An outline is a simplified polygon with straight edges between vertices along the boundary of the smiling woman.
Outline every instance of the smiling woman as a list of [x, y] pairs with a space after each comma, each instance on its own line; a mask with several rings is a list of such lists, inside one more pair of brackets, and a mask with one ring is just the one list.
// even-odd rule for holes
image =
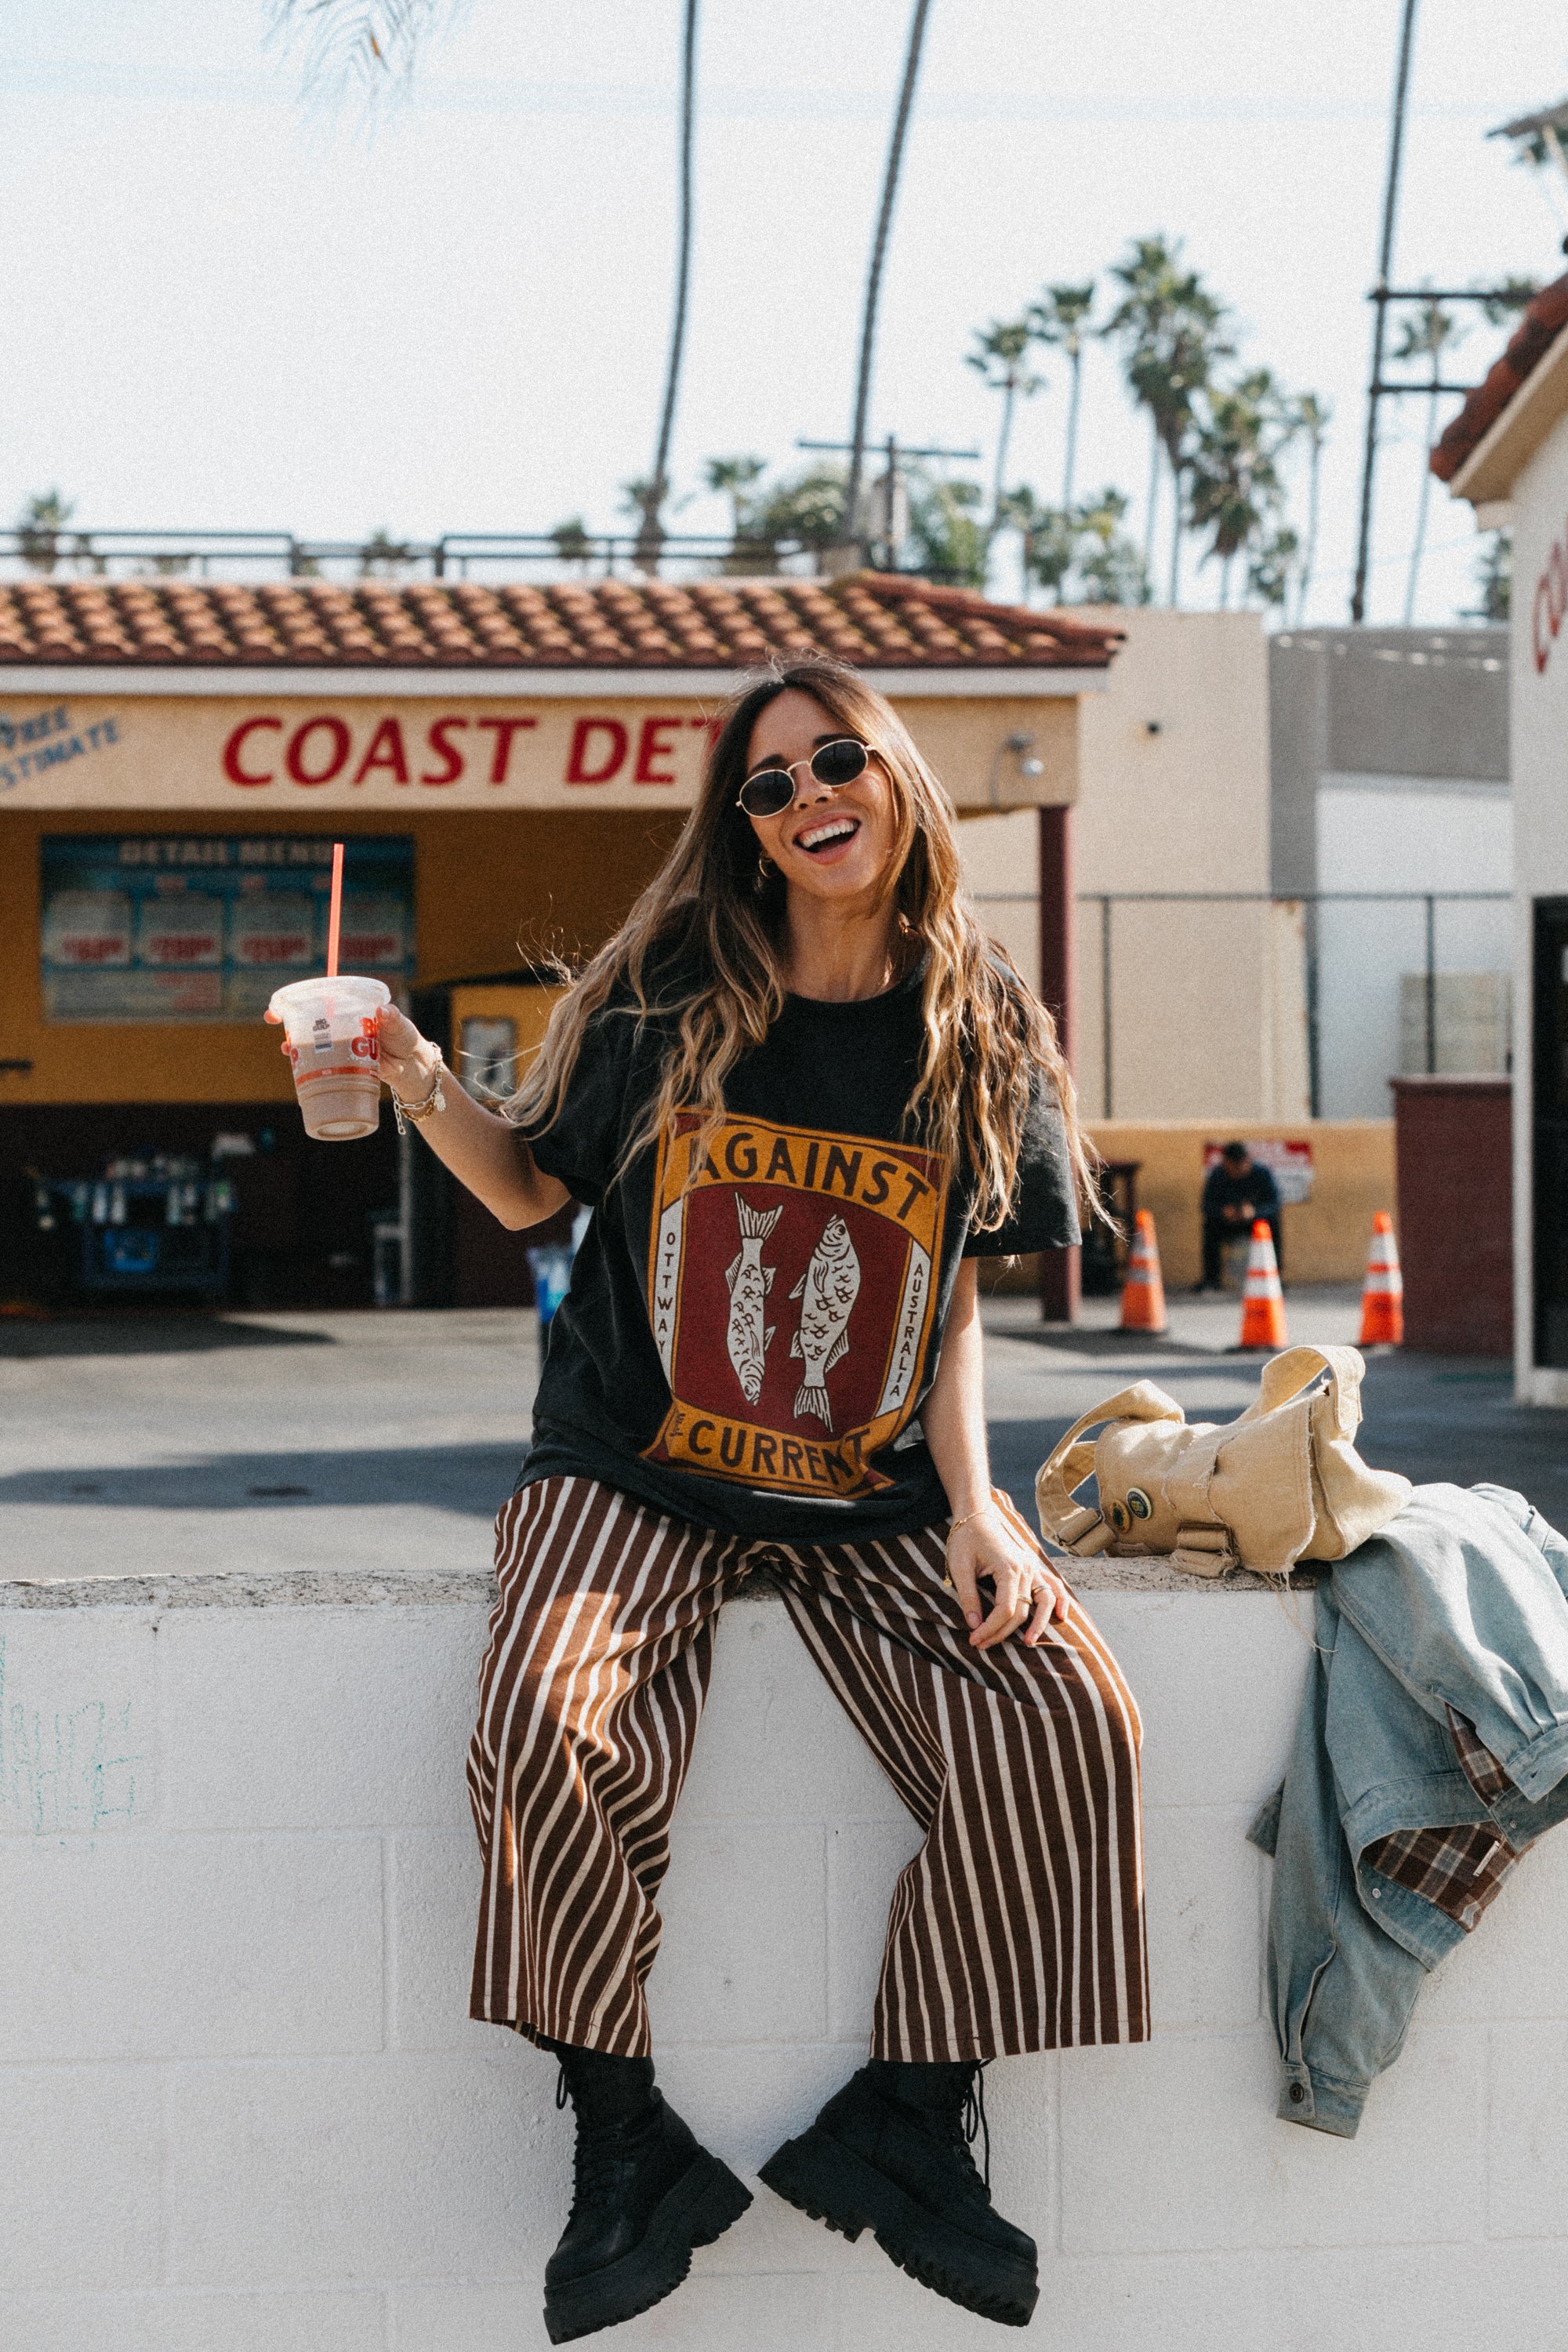
[[925, 1833], [892, 1908], [868, 2065], [762, 2171], [771, 2189], [852, 2236], [869, 2220], [884, 2250], [932, 2289], [992, 2319], [1025, 2324], [1037, 2294], [1034, 2243], [994, 2212], [963, 2127], [992, 2056], [1147, 2036], [1135, 1708], [1103, 1641], [988, 1475], [975, 1259], [1074, 1242], [1087, 1160], [1051, 1021], [963, 901], [951, 805], [890, 706], [851, 671], [819, 658], [781, 667], [737, 696], [716, 733], [695, 810], [663, 869], [557, 1008], [537, 1062], [503, 1118], [473, 1104], [401, 1013], [383, 1014], [383, 1064], [435, 1150], [506, 1224], [527, 1225], [574, 1198], [594, 1213], [552, 1331], [522, 1479], [497, 1525], [500, 1587], [468, 1774], [485, 1872], [471, 2010], [557, 2053], [578, 2119], [577, 2200], [546, 2276], [546, 2325], [556, 2342], [616, 2323], [662, 2297], [750, 2200], [654, 2090], [644, 1983], [658, 1945], [658, 1895], [724, 1600], [754, 1567], [769, 1569], [812, 1654]]

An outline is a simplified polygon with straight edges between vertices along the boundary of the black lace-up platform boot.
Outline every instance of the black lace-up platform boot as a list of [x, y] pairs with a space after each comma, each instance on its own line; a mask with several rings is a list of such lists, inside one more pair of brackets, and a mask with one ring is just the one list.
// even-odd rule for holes
[[1035, 2242], [997, 2215], [990, 2200], [988, 2130], [984, 2179], [974, 2164], [970, 2144], [984, 2126], [982, 2068], [978, 2063], [919, 2064], [872, 2061], [826, 2105], [805, 2135], [785, 2142], [762, 2168], [761, 2178], [776, 2194], [853, 2241], [868, 2227], [889, 2259], [920, 2283], [976, 2314], [1005, 2325], [1026, 2326], [1038, 2295]]
[[546, 2268], [544, 2321], [552, 2344], [561, 2344], [625, 2322], [668, 2296], [686, 2279], [693, 2249], [715, 2242], [752, 2202], [750, 2193], [719, 2159], [705, 2150], [656, 2088], [652, 2061], [615, 2057], [581, 2048], [546, 2042], [562, 2067], [556, 2105], [571, 2100], [576, 2119], [574, 2198], [566, 2229]]

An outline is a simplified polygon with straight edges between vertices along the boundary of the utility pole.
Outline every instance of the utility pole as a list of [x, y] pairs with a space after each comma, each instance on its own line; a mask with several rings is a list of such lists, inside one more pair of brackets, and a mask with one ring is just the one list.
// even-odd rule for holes
[[669, 352], [652, 476], [644, 502], [644, 520], [637, 541], [637, 559], [640, 567], [650, 574], [657, 572], [664, 535], [661, 516], [668, 488], [668, 464], [688, 314], [692, 231], [692, 157], [694, 129], [698, 0], [685, 0], [679, 150], [679, 186], [677, 271]]
[[901, 88], [886, 163], [880, 205], [868, 277], [858, 371], [856, 402], [849, 449], [850, 461], [846, 506], [846, 537], [853, 539], [863, 465], [877, 312], [881, 276], [900, 168], [903, 147], [917, 79], [930, 0], [915, 0]]
[[1392, 115], [1378, 275], [1371, 299], [1374, 306], [1373, 341], [1363, 456], [1356, 570], [1351, 603], [1351, 620], [1357, 625], [1363, 623], [1369, 562], [1379, 399], [1381, 395], [1388, 300], [1405, 118], [1415, 13], [1416, 0], [1404, 0], [1402, 28]]
[[[954, 450], [937, 447], [910, 447], [900, 444], [891, 433], [882, 446], [886, 462], [886, 488], [881, 541], [884, 569], [895, 570], [897, 548], [895, 533], [900, 461], [934, 458], [978, 462], [982, 453], [977, 449]], [[857, 464], [863, 462], [864, 446], [858, 451], [853, 444], [799, 438], [795, 446], [804, 451], [850, 455]], [[875, 544], [872, 535], [858, 532], [855, 509], [849, 503], [847, 490], [845, 539], [864, 545]], [[858, 504], [858, 488], [855, 503]]]

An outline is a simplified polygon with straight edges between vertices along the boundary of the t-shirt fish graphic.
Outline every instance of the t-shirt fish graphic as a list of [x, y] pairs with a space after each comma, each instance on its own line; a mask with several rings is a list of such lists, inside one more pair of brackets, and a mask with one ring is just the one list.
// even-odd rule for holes
[[805, 1364], [805, 1378], [795, 1401], [795, 1416], [809, 1412], [818, 1417], [831, 1433], [834, 1427], [825, 1376], [848, 1349], [847, 1323], [861, 1284], [861, 1266], [844, 1221], [836, 1215], [827, 1223], [802, 1277], [789, 1295], [803, 1301], [799, 1326], [790, 1353]]
[[748, 1404], [754, 1405], [760, 1394], [764, 1372], [766, 1349], [773, 1336], [773, 1328], [764, 1328], [765, 1300], [773, 1282], [775, 1268], [761, 1262], [762, 1244], [773, 1233], [782, 1213], [782, 1205], [764, 1213], [735, 1196], [742, 1246], [725, 1275], [731, 1297], [726, 1344], [729, 1358]]

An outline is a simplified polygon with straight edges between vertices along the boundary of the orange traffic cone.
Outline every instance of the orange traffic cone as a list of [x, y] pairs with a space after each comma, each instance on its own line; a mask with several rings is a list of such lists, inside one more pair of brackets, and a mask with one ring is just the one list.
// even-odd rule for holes
[[1357, 1345], [1363, 1348], [1378, 1344], [1401, 1345], [1404, 1338], [1403, 1280], [1391, 1217], [1387, 1212], [1375, 1214], [1363, 1292], [1361, 1326]]
[[1270, 1225], [1261, 1218], [1254, 1223], [1245, 1284], [1239, 1349], [1280, 1350], [1289, 1344], [1286, 1315]]
[[1121, 1330], [1163, 1333], [1169, 1328], [1152, 1213], [1142, 1209], [1137, 1213], [1121, 1299]]

